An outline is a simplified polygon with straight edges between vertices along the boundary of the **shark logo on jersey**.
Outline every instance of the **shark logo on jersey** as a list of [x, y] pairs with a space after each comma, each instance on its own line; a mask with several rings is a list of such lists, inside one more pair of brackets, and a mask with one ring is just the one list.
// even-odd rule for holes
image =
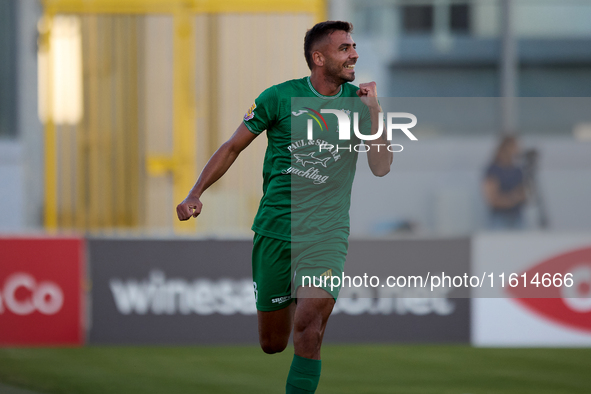
[[314, 164], [320, 164], [324, 167], [326, 168], [327, 167], [327, 163], [330, 158], [331, 157], [323, 158], [325, 159], [320, 159], [316, 157], [314, 157], [314, 151], [306, 155], [302, 154], [296, 154], [292, 155], [296, 158], [297, 162], [295, 163], [301, 163], [305, 167], [307, 163]]

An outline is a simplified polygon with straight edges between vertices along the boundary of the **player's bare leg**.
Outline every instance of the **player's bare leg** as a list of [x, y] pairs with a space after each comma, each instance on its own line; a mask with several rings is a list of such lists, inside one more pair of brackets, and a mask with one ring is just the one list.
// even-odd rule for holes
[[298, 297], [298, 301], [294, 319], [294, 346], [295, 354], [302, 357], [318, 360], [320, 359], [320, 349], [327, 322], [335, 303], [334, 299], [324, 290], [320, 288], [310, 287], [299, 287], [297, 293]]
[[275, 311], [264, 312], [262, 311], [257, 311], [259, 335], [259, 342], [262, 349], [265, 353], [271, 354], [281, 352], [285, 349], [288, 343], [293, 324], [294, 313], [296, 309], [295, 303], [291, 303], [288, 307]]
[[323, 289], [311, 287], [299, 287], [297, 291], [298, 301], [294, 318], [294, 358], [287, 381], [286, 392], [290, 394], [303, 393], [314, 393], [319, 381], [321, 368], [320, 353], [321, 346], [327, 322], [335, 303], [334, 299]]

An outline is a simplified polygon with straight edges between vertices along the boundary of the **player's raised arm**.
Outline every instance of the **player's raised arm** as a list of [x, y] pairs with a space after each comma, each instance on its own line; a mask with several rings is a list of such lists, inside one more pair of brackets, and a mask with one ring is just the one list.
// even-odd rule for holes
[[219, 149], [215, 152], [207, 163], [200, 175], [196, 183], [191, 190], [188, 195], [176, 208], [178, 218], [182, 221], [187, 220], [191, 217], [196, 217], [200, 214], [202, 207], [200, 197], [205, 190], [223, 176], [238, 156], [258, 135], [248, 130], [244, 123], [241, 123], [229, 140], [222, 144]]
[[[367, 153], [369, 166], [373, 174], [380, 177], [389, 173], [391, 164], [393, 160], [393, 153], [384, 147], [390, 144], [385, 133], [381, 133], [383, 134], [372, 143], [377, 144], [384, 144], [382, 149], [370, 149]], [[370, 82], [368, 83], [361, 83], [357, 92], [357, 94], [368, 108], [370, 113], [371, 121], [371, 131], [372, 135], [377, 133], [379, 125], [379, 117], [382, 110], [378, 102], [377, 95], [377, 88], [375, 82]]]

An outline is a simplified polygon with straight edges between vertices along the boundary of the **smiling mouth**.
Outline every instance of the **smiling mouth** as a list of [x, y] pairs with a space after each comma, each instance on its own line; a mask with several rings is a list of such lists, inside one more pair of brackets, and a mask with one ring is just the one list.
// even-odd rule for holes
[[355, 67], [355, 65], [353, 64], [349, 65], [344, 66], [344, 68], [353, 70]]

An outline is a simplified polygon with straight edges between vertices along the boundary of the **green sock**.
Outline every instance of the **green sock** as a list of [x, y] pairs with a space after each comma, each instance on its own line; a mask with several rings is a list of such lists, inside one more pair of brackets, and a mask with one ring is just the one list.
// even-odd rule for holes
[[287, 380], [286, 389], [286, 394], [314, 394], [319, 382], [321, 370], [321, 360], [317, 360], [304, 358], [294, 354], [294, 356]]

